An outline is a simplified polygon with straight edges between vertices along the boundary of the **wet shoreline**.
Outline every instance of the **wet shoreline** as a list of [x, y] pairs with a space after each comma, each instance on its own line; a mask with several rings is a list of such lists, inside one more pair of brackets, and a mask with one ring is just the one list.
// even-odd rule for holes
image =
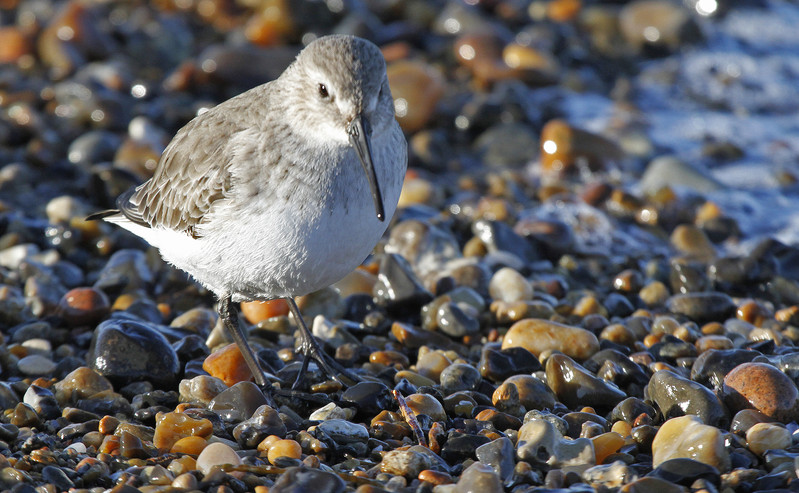
[[[63, 2], [0, 2], [0, 400], [0, 485], [10, 491], [296, 491], [451, 491], [795, 491], [799, 409], [799, 272], [797, 268], [797, 128], [791, 118], [799, 73], [792, 26], [799, 8], [786, 2], [721, 3], [711, 16], [697, 13], [714, 2], [434, 1], [340, 3], [307, 1]], [[245, 364], [217, 326], [214, 297], [169, 266], [141, 241], [112, 226], [83, 220], [88, 213], [112, 206], [116, 195], [148, 178], [171, 135], [198, 112], [279, 74], [306, 41], [334, 31], [372, 38], [384, 51], [399, 120], [409, 140], [410, 167], [397, 214], [372, 257], [341, 282], [302, 299], [299, 307], [328, 352], [363, 381], [346, 388], [313, 369], [306, 388], [289, 390], [301, 363], [294, 351], [294, 323], [282, 303], [244, 304], [241, 315], [259, 356], [275, 377], [273, 408], [250, 380]]]

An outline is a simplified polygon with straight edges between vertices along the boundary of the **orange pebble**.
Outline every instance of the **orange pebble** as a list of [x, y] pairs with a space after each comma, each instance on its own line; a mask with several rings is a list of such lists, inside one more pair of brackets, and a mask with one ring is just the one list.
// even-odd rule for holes
[[98, 427], [98, 431], [103, 434], [108, 435], [113, 434], [120, 422], [118, 418], [112, 416], [106, 415], [100, 421]]
[[266, 319], [278, 316], [286, 316], [289, 312], [289, 306], [285, 299], [275, 299], [277, 300], [242, 302], [240, 305], [242, 313], [247, 321], [252, 324], [256, 324]]
[[257, 449], [258, 451], [265, 452], [269, 450], [273, 444], [280, 440], [281, 438], [275, 435], [270, 435], [265, 438], [258, 444]]
[[197, 455], [204, 449], [208, 442], [204, 438], [197, 436], [189, 436], [180, 439], [174, 444], [170, 450], [171, 453], [180, 454], [186, 454]]
[[25, 34], [17, 27], [12, 26], [0, 28], [0, 63], [11, 63], [15, 62], [22, 56], [30, 53], [31, 49], [31, 43]]
[[419, 481], [425, 481], [430, 483], [436, 485], [448, 484], [452, 482], [452, 477], [448, 474], [444, 472], [436, 471], [427, 469], [421, 471], [418, 476]]
[[610, 455], [616, 452], [624, 445], [625, 441], [623, 437], [619, 433], [613, 432], [609, 432], [592, 438], [594, 445], [596, 461], [597, 464], [603, 464], [603, 461]]
[[209, 355], [203, 363], [203, 369], [213, 376], [221, 379], [226, 385], [231, 386], [243, 381], [248, 381], [252, 379], [252, 374], [247, 365], [237, 345], [235, 344], [230, 344]]
[[153, 438], [153, 444], [160, 449], [171, 449], [180, 439], [190, 436], [209, 437], [213, 432], [213, 424], [207, 419], [196, 419], [185, 414], [173, 412], [167, 413], [159, 413], [156, 418], [156, 423], [155, 432]]
[[170, 462], [168, 469], [174, 476], [177, 476], [184, 473], [192, 471], [197, 469], [196, 464], [196, 459], [188, 455], [184, 455]]
[[630, 437], [632, 428], [630, 424], [624, 421], [617, 421], [611, 426], [611, 431], [617, 433], [623, 437]]
[[581, 9], [582, 5], [580, 0], [555, 0], [547, 4], [547, 16], [552, 20], [556, 22], [567, 22], [575, 19]]
[[288, 457], [296, 459], [301, 459], [302, 450], [300, 444], [294, 440], [286, 439], [275, 441], [275, 443], [268, 449], [267, 457], [270, 463], [275, 464], [276, 460], [281, 457]]

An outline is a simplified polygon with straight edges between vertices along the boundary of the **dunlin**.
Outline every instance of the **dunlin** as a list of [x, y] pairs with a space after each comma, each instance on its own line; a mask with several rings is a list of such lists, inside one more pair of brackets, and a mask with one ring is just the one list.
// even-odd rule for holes
[[383, 55], [372, 42], [352, 36], [337, 35], [321, 37], [308, 45], [278, 79], [249, 90], [201, 114], [180, 129], [165, 150], [151, 180], [119, 196], [116, 209], [90, 215], [117, 224], [157, 247], [165, 260], [188, 273], [219, 297], [219, 312], [226, 328], [240, 349], [259, 386], [267, 386], [267, 378], [247, 341], [232, 302], [285, 298], [300, 329], [300, 350], [305, 357], [296, 385], [312, 357], [334, 378], [347, 371], [320, 348], [303, 320], [294, 298], [321, 289], [343, 278], [367, 257], [385, 231], [395, 210], [407, 164], [407, 145], [395, 116]]

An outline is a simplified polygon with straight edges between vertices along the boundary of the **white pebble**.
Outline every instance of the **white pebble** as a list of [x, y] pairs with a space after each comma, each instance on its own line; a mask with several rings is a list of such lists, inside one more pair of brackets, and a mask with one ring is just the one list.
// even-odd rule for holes
[[198, 457], [196, 463], [196, 467], [206, 476], [214, 466], [220, 466], [226, 464], [230, 464], [234, 466], [241, 464], [241, 460], [234, 450], [229, 446], [223, 443], [218, 442], [210, 444], [204, 448]]

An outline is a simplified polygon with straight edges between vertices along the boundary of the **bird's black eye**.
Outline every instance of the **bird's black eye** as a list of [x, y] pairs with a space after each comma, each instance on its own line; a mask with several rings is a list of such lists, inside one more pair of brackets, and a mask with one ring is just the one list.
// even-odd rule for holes
[[321, 97], [325, 99], [329, 97], [329, 93], [327, 88], [325, 84], [321, 83], [318, 86], [319, 93]]

